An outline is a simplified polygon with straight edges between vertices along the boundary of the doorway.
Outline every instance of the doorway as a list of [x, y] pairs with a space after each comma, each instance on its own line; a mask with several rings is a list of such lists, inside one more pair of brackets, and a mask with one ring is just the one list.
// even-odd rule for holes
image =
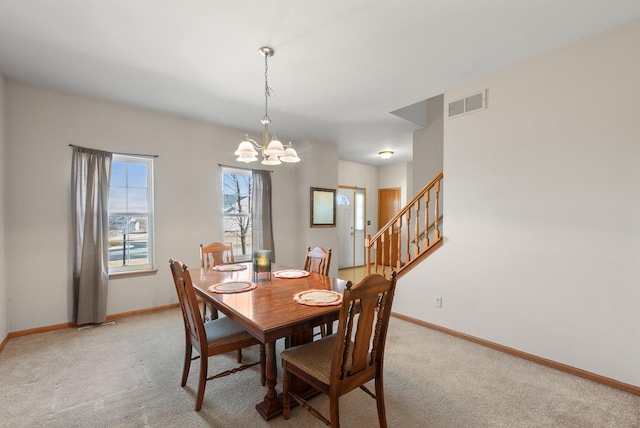
[[341, 269], [364, 265], [364, 253], [366, 193], [365, 189], [361, 188], [344, 186], [339, 186], [336, 198], [337, 202], [337, 224], [339, 236], [339, 253], [338, 268]]
[[[401, 206], [401, 188], [385, 188], [383, 189], [378, 189], [378, 225], [380, 231], [400, 210]], [[395, 261], [398, 257], [397, 244], [398, 246], [398, 231], [393, 226], [391, 240], [386, 239], [384, 243], [383, 250], [385, 257], [385, 265], [391, 265], [390, 261]], [[381, 256], [382, 252], [377, 252], [377, 263], [382, 264]], [[392, 256], [389, 257], [390, 251]], [[391, 244], [391, 249], [388, 248]]]

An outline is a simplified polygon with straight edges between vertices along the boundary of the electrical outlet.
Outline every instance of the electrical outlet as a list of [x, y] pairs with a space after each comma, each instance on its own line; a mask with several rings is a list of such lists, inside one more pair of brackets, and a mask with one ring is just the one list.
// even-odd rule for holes
[[440, 296], [434, 296], [434, 304], [433, 302], [434, 307], [441, 308], [442, 308], [442, 297]]

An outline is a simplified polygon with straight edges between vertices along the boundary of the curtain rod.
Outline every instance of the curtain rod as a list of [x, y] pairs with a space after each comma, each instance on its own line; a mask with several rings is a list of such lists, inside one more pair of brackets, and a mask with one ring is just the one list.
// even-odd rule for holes
[[[126, 153], [118, 152], [115, 154], [132, 156], [149, 157], [157, 158], [160, 156], [158, 155], [140, 154], [130, 153]], [[70, 147], [74, 147], [85, 148], [85, 147], [69, 144]], [[96, 149], [92, 149], [90, 150], [94, 150]], [[86, 148], [89, 149], [91, 148]]]
[[222, 164], [217, 164], [221, 167], [225, 167], [234, 169], [251, 171], [258, 170], [272, 172], [270, 173], [275, 172], [272, 170], [256, 169], [241, 167], [228, 165]]

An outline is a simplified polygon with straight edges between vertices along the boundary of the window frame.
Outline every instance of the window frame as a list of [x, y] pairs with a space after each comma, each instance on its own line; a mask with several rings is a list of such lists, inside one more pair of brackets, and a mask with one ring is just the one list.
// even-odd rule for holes
[[[134, 216], [147, 216], [147, 255], [148, 263], [142, 264], [128, 264], [124, 266], [109, 266], [109, 277], [111, 278], [135, 276], [158, 272], [155, 266], [155, 220], [154, 212], [155, 208], [154, 193], [154, 157], [113, 153], [112, 162], [112, 169], [115, 162], [121, 162], [129, 164], [141, 164], [146, 166], [147, 172], [146, 176], [147, 184], [146, 194], [147, 202], [147, 211], [114, 211], [108, 210], [108, 217], [116, 215], [120, 215], [129, 217]], [[110, 176], [110, 199], [111, 197], [111, 180], [113, 177], [113, 170]], [[128, 182], [126, 188], [129, 189]]]

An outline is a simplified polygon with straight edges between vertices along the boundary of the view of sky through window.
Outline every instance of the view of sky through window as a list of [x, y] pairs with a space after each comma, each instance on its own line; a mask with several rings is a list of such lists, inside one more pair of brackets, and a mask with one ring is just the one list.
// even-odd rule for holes
[[148, 175], [147, 166], [143, 164], [115, 161], [112, 164], [109, 205], [109, 211], [118, 212], [147, 212], [147, 177]]

